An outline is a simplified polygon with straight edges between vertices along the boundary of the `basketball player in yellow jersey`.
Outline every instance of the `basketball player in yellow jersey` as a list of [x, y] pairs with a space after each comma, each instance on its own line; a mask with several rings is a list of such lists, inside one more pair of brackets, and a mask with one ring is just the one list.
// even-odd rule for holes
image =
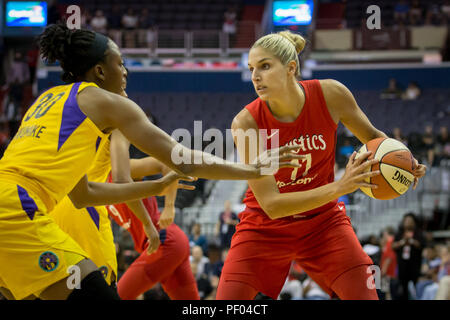
[[[56, 222], [60, 228], [79, 244], [82, 249], [86, 252], [88, 256], [97, 266], [104, 277], [109, 286], [117, 280], [117, 266], [116, 249], [110, 221], [106, 207], [104, 206], [89, 207], [80, 209], [75, 208], [75, 207], [67, 195], [49, 214]], [[101, 149], [98, 150], [98, 155], [95, 161], [87, 173], [88, 180], [95, 182], [106, 182], [111, 169], [110, 154], [110, 143], [109, 138], [105, 138], [106, 142]]]
[[[140, 107], [130, 100], [117, 94], [125, 89], [127, 75], [118, 47], [108, 37], [86, 30], [69, 30], [65, 25], [51, 25], [45, 29], [39, 40], [42, 57], [51, 62], [59, 61], [63, 70], [63, 80], [68, 84], [51, 88], [40, 95], [26, 113], [17, 133], [6, 150], [0, 164], [0, 286], [10, 289], [6, 296], [21, 300], [33, 294], [43, 299], [118, 299], [117, 293], [109, 287], [95, 265], [77, 243], [58, 227], [48, 214], [63, 197], [68, 195], [77, 208], [125, 202], [163, 193], [174, 182], [187, 175], [210, 179], [258, 179], [268, 173], [260, 168], [272, 168], [273, 161], [278, 161], [279, 167], [300, 167], [289, 162], [302, 157], [291, 153], [295, 146], [279, 148], [278, 152], [266, 152], [252, 164], [229, 163], [217, 157], [184, 147], [150, 122]], [[95, 159], [97, 150], [108, 133], [118, 128], [131, 143], [177, 172], [169, 174], [159, 180], [116, 184], [89, 182], [85, 174]], [[81, 282], [79, 290], [67, 285], [68, 271], [73, 264], [78, 267]], [[143, 223], [145, 232], [150, 240], [159, 235], [148, 216], [138, 216]], [[171, 158], [173, 149], [188, 156], [189, 161], [174, 163]], [[150, 243], [148, 253], [154, 252], [159, 244]], [[200, 165], [193, 162], [196, 156], [204, 160]]]

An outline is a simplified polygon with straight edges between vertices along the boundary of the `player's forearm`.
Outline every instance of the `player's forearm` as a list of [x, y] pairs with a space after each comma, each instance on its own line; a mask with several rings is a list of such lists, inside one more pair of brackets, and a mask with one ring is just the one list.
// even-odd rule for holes
[[177, 186], [178, 185], [174, 183], [174, 184], [170, 186], [166, 194], [165, 193], [164, 204], [164, 208], [172, 208], [175, 206], [175, 202], [178, 188]]
[[206, 179], [221, 180], [221, 179], [228, 180], [246, 180], [258, 177], [256, 169], [252, 166], [230, 162], [207, 153], [192, 149], [191, 158], [188, 158], [190, 163], [181, 165], [182, 171], [185, 175], [193, 176]]
[[263, 209], [271, 219], [276, 219], [291, 216], [317, 208], [330, 202], [338, 198], [343, 195], [339, 190], [339, 182], [334, 182], [311, 190], [285, 193], [280, 193], [272, 197], [268, 197], [268, 199], [261, 199], [261, 201], [257, 198], [258, 202], [263, 204], [262, 207]]
[[140, 179], [144, 177], [161, 173], [161, 163], [157, 160], [151, 157], [147, 157], [139, 159], [130, 159], [130, 174], [133, 179]]
[[127, 201], [126, 203], [136, 217], [141, 221], [144, 226], [147, 225], [151, 224], [152, 222], [142, 201], [143, 200], [136, 200], [134, 201]]
[[113, 183], [103, 183], [89, 182], [88, 187], [82, 201], [78, 201], [76, 205], [78, 207], [96, 206], [121, 203], [145, 198], [149, 196], [159, 194], [165, 185], [161, 178], [157, 180], [137, 182], [119, 184]]

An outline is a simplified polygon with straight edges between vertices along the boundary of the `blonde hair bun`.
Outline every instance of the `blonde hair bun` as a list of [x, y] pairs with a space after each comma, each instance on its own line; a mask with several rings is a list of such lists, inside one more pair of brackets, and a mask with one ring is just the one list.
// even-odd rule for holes
[[306, 42], [304, 38], [300, 35], [299, 34], [295, 34], [289, 31], [282, 31], [277, 34], [289, 40], [294, 46], [296, 50], [297, 54], [300, 54], [303, 49], [304, 49]]

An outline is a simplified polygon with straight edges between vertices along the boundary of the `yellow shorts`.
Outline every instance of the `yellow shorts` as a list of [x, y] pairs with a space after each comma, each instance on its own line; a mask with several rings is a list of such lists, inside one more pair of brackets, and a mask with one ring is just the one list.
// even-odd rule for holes
[[0, 286], [8, 288], [16, 299], [22, 299], [32, 294], [37, 295], [50, 285], [69, 276], [68, 269], [88, 256], [85, 251], [48, 216], [45, 206], [37, 196], [18, 185], [10, 182], [0, 181]]
[[116, 249], [112, 232], [111, 223], [106, 207], [102, 206], [98, 207], [92, 207], [80, 209], [76, 209], [69, 198], [65, 197], [52, 211], [49, 215], [60, 227], [64, 231], [72, 237], [89, 256], [92, 261], [98, 266], [108, 284], [111, 284], [112, 277], [117, 280], [117, 264]]

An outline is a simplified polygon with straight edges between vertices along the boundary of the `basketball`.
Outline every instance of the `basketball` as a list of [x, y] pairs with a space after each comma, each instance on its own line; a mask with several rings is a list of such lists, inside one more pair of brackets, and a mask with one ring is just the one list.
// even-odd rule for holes
[[373, 198], [383, 200], [387, 200], [396, 198], [405, 193], [413, 183], [414, 179], [413, 172], [415, 166], [413, 156], [407, 147], [398, 140], [390, 138], [377, 138], [370, 141], [359, 149], [356, 158], [357, 158], [363, 153], [369, 151], [373, 151], [368, 160], [375, 159], [379, 160], [379, 163], [373, 165], [367, 169], [373, 171], [380, 170], [380, 175], [365, 179], [367, 183], [374, 184], [379, 187], [375, 189], [364, 187], [360, 188], [365, 194]]

